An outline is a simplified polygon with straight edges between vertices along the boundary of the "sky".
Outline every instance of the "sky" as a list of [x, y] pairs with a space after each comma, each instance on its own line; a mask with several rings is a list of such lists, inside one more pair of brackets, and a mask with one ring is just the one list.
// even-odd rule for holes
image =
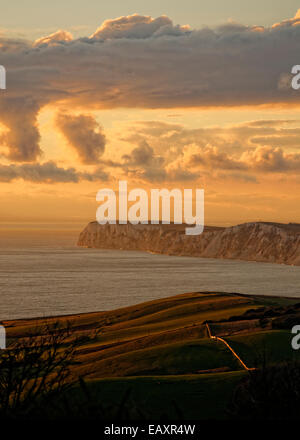
[[269, 26], [286, 18], [291, 17], [300, 6], [298, 1], [294, 0], [254, 0], [250, 2], [243, 0], [187, 0], [183, 1], [173, 0], [153, 0], [149, 1], [141, 0], [112, 0], [108, 2], [102, 2], [98, 0], [89, 0], [85, 2], [78, 0], [53, 0], [49, 2], [42, 2], [38, 0], [13, 0], [1, 8], [1, 22], [0, 29], [8, 29], [16, 35], [38, 38], [44, 30], [52, 32], [61, 28], [72, 31], [78, 35], [84, 35], [86, 31], [90, 32], [102, 22], [107, 19], [136, 13], [154, 16], [167, 15], [177, 24], [190, 24], [194, 29], [203, 26], [213, 26], [224, 22], [229, 19], [245, 24]]
[[291, 67], [299, 63], [300, 15], [296, 1], [266, 1], [196, 1], [114, 1], [102, 3], [90, 0], [87, 5], [76, 1], [43, 3], [29, 0], [25, 2], [10, 2], [1, 12], [0, 41], [0, 62], [6, 69], [7, 90], [0, 90], [0, 223], [57, 222], [79, 223], [94, 220], [97, 207], [96, 192], [105, 187], [117, 190], [119, 180], [127, 180], [130, 188], [205, 188], [205, 224], [228, 225], [249, 221], [300, 222], [300, 128], [299, 105], [300, 92], [291, 88]]

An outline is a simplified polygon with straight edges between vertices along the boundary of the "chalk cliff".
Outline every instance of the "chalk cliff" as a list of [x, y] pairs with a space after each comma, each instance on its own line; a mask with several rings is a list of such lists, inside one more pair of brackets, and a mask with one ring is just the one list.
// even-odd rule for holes
[[92, 222], [81, 232], [78, 242], [79, 246], [108, 249], [138, 250], [171, 255], [192, 256], [210, 258], [236, 259], [254, 261], [300, 265], [300, 224], [286, 224], [261, 222], [247, 223], [226, 228], [220, 227], [206, 227], [201, 235], [195, 236], [185, 235], [185, 225], [119, 225], [100, 225], [96, 222]]

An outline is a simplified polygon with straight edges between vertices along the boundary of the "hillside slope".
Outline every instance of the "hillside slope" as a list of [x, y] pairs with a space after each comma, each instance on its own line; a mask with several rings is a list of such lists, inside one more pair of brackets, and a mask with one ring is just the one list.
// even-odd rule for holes
[[206, 322], [214, 336], [220, 336], [231, 345], [248, 367], [258, 367], [266, 354], [269, 364], [276, 365], [299, 359], [299, 352], [291, 348], [291, 327], [300, 320], [300, 307], [299, 298], [292, 299], [275, 297], [252, 296], [221, 292], [194, 292], [142, 303], [110, 311], [56, 317], [2, 321], [6, 329], [8, 346], [16, 339], [31, 338], [32, 342], [39, 344], [39, 338], [51, 323], [58, 323], [60, 329], [67, 328], [71, 330], [61, 349], [68, 347], [69, 343], [77, 341], [75, 355], [70, 369], [76, 384], [63, 395], [63, 405], [58, 407], [60, 417], [62, 411], [71, 411], [71, 417], [92, 419], [107, 414], [109, 420], [121, 410], [132, 419], [153, 420], [171, 419], [200, 420], [228, 418], [228, 407], [237, 384], [248, 374], [225, 344], [219, 340], [209, 338]]
[[[296, 316], [298, 322], [300, 311], [300, 306], [295, 305], [299, 299], [285, 299], [269, 297], [260, 297], [220, 292], [194, 292], [147, 302], [110, 311], [58, 317], [18, 320], [14, 321], [2, 321], [7, 333], [8, 343], [15, 338], [21, 338], [31, 335], [38, 335], [43, 329], [44, 323], [59, 322], [62, 327], [72, 326], [71, 340], [78, 339], [80, 343], [76, 350], [76, 363], [72, 368], [74, 374], [91, 378], [157, 375], [192, 374], [211, 371], [239, 371], [241, 367], [227, 348], [208, 338], [205, 322], [209, 321], [212, 334], [226, 338], [237, 334], [243, 338], [233, 342], [239, 344], [243, 343], [241, 349], [244, 354], [247, 349], [249, 335], [272, 330], [275, 335], [279, 332], [272, 329], [272, 320]], [[290, 323], [282, 344], [293, 354], [290, 344]], [[279, 350], [278, 356], [286, 357], [286, 350]], [[270, 307], [276, 311], [270, 315]], [[266, 321], [261, 327], [262, 317]]]

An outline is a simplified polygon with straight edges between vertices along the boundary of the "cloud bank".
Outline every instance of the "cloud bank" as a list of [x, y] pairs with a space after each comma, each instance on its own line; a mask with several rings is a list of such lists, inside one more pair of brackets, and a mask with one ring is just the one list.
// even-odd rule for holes
[[[37, 162], [42, 154], [37, 116], [41, 108], [48, 104], [59, 104], [85, 111], [98, 109], [131, 108], [225, 107], [248, 105], [299, 104], [300, 93], [288, 87], [291, 67], [299, 62], [300, 32], [300, 11], [294, 17], [268, 28], [230, 23], [214, 28], [191, 29], [187, 26], [175, 25], [169, 17], [163, 16], [156, 18], [137, 14], [105, 21], [90, 37], [75, 39], [67, 31], [61, 30], [34, 42], [0, 37], [0, 60], [7, 70], [7, 90], [1, 93], [0, 108], [0, 121], [6, 128], [0, 139], [0, 153], [9, 160], [16, 162]], [[236, 128], [226, 140], [228, 151], [222, 151], [224, 140], [222, 133], [207, 129], [192, 132], [176, 126], [161, 140], [162, 144], [168, 140], [177, 156], [167, 146], [163, 159], [144, 133], [133, 133], [134, 150], [124, 158], [121, 167], [128, 173], [139, 170], [145, 178], [194, 178], [194, 171], [185, 169], [175, 158], [183, 158], [182, 147], [188, 149], [193, 141], [198, 146], [201, 138], [203, 151], [190, 153], [190, 165], [197, 162], [217, 168], [224, 167], [228, 170], [244, 171], [255, 168], [267, 171], [279, 169], [297, 170], [298, 157], [285, 154], [281, 149], [285, 142], [297, 143], [296, 134], [283, 138], [286, 134], [272, 131], [274, 127], [267, 125], [260, 127], [249, 126]], [[84, 115], [78, 116], [58, 115], [57, 125], [77, 153], [84, 164], [97, 164], [102, 157], [106, 141], [103, 131], [91, 117]], [[3, 165], [2, 172], [31, 179], [30, 169], [22, 165], [9, 168]], [[236, 151], [240, 148], [242, 134], [247, 140], [254, 131], [247, 156], [237, 156]], [[82, 175], [63, 170], [58, 178], [83, 179]], [[40, 178], [46, 169], [45, 165], [36, 164], [39, 168]], [[158, 124], [150, 130], [165, 130]], [[144, 160], [143, 166], [137, 162]], [[92, 174], [85, 178], [94, 178]], [[274, 165], [266, 165], [265, 161]]]
[[0, 164], [0, 182], [9, 182], [20, 179], [31, 182], [38, 183], [45, 183], [49, 184], [56, 183], [77, 183], [82, 180], [93, 181], [104, 181], [108, 179], [108, 174], [98, 168], [94, 173], [83, 173], [78, 171], [74, 168], [63, 168], [56, 165], [53, 161], [50, 161], [42, 164], [37, 163], [33, 164], [29, 164], [15, 165], [16, 164], [6, 165]]
[[265, 120], [251, 121], [241, 124], [224, 127], [214, 127], [195, 129], [188, 129], [184, 126], [179, 124], [170, 124], [154, 121], [138, 122], [128, 129], [129, 135], [123, 135], [123, 140], [135, 145], [131, 153], [123, 156], [125, 163], [124, 169], [129, 175], [138, 176], [149, 181], [162, 180], [191, 181], [196, 180], [203, 176], [211, 178], [218, 176], [251, 182], [256, 182], [258, 178], [274, 174], [288, 174], [297, 176], [300, 170], [300, 121], [294, 120], [281, 120]]

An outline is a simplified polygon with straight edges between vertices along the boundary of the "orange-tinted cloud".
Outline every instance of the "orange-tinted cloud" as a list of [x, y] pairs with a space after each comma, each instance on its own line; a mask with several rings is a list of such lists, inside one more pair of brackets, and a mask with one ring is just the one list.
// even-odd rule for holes
[[[297, 150], [299, 145], [295, 143], [295, 138], [300, 136], [300, 121], [290, 120], [262, 120], [247, 122], [233, 126], [190, 129], [178, 124], [169, 124], [153, 121], [140, 122], [129, 128], [130, 135], [124, 135], [123, 140], [136, 145], [131, 154], [123, 156], [134, 169], [134, 175], [149, 180], [155, 180], [155, 176], [160, 176], [160, 180], [172, 181], [171, 171], [178, 181], [188, 180], [193, 181], [198, 179], [202, 176], [211, 177], [217, 177], [222, 180], [229, 177], [235, 180], [241, 180], [253, 182], [272, 174], [285, 174], [297, 176], [300, 169], [300, 154]], [[281, 148], [277, 146], [278, 139], [285, 139], [287, 148]], [[267, 138], [268, 145], [264, 144]]]
[[172, 20], [168, 17], [164, 15], [157, 18], [153, 18], [150, 16], [143, 16], [138, 14], [134, 14], [129, 16], [124, 16], [114, 19], [107, 20], [89, 37], [92, 39], [114, 39], [121, 38], [144, 39], [154, 36], [165, 35], [181, 35], [189, 31], [189, 26], [174, 26]]
[[106, 138], [102, 129], [93, 117], [88, 115], [69, 115], [61, 113], [57, 115], [56, 122], [57, 126], [62, 132], [70, 144], [76, 151], [82, 163], [87, 164], [94, 164], [98, 163], [100, 158], [104, 152], [105, 148]]
[[45, 45], [50, 46], [54, 46], [61, 43], [73, 41], [73, 37], [71, 33], [63, 30], [59, 30], [47, 36], [39, 38], [34, 42], [34, 46], [40, 46]]
[[298, 9], [294, 17], [290, 19], [284, 20], [282, 22], [276, 23], [271, 27], [273, 28], [288, 27], [295, 26], [299, 26], [300, 24], [300, 9]]
[[[105, 21], [91, 37], [74, 39], [63, 30], [34, 42], [1, 38], [0, 51], [1, 62], [7, 69], [7, 90], [2, 93], [0, 107], [0, 121], [9, 129], [2, 139], [3, 152], [13, 161], [36, 161], [41, 154], [40, 136], [36, 121], [39, 110], [45, 105], [62, 102], [65, 106], [83, 108], [84, 110], [123, 107], [166, 108], [257, 105], [280, 103], [300, 103], [300, 92], [279, 86], [282, 76], [289, 74], [291, 67], [299, 62], [300, 26], [287, 26], [285, 22], [278, 26], [258, 32], [256, 28], [232, 23], [213, 29], [206, 28], [195, 30], [176, 25], [166, 16], [155, 18], [135, 14], [131, 16]], [[73, 138], [73, 144], [85, 162], [100, 156], [101, 148], [97, 150], [96, 157]]]

